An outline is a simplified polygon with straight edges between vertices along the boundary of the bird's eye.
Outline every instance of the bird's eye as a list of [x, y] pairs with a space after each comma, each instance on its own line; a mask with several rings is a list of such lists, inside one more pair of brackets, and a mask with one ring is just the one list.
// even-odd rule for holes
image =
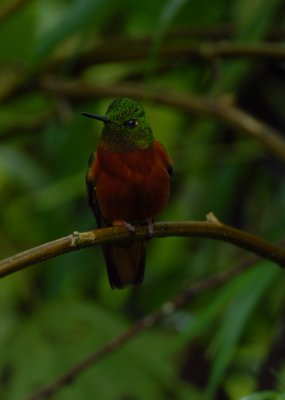
[[138, 120], [136, 119], [130, 119], [126, 121], [125, 121], [124, 125], [130, 128], [135, 128], [138, 124]]

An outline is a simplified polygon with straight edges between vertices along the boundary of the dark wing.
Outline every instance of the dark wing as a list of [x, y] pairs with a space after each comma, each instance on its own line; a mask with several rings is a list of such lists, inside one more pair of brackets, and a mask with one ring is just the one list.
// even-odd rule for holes
[[86, 176], [86, 184], [87, 194], [88, 204], [92, 211], [96, 219], [98, 227], [102, 227], [106, 226], [106, 222], [105, 222], [100, 209], [97, 198], [96, 193], [96, 173], [97, 163], [94, 152], [90, 157], [89, 160], [89, 167]]
[[87, 194], [88, 204], [92, 211], [96, 219], [98, 227], [101, 227], [101, 212], [98, 203], [96, 195], [96, 188], [92, 181], [89, 179], [88, 178], [88, 174], [86, 177], [86, 182]]
[[[106, 263], [109, 281], [112, 288], [123, 288], [129, 284], [138, 285], [143, 281], [145, 262], [145, 243], [142, 241], [134, 241], [136, 242], [113, 243], [103, 244], [102, 247], [104, 256]], [[88, 203], [96, 219], [98, 228], [109, 226], [111, 225], [103, 217], [96, 195], [96, 181], [98, 165], [98, 161], [95, 156], [95, 154], [92, 154], [89, 160], [89, 167], [86, 176], [86, 183]]]
[[172, 164], [168, 166], [167, 170], [170, 177], [172, 177], [174, 174], [174, 172]]
[[154, 145], [156, 150], [160, 155], [165, 165], [165, 169], [166, 168], [169, 175], [169, 176], [173, 176], [174, 171], [173, 170], [173, 165], [172, 161], [166, 152], [163, 146], [160, 142], [156, 141], [155, 141]]

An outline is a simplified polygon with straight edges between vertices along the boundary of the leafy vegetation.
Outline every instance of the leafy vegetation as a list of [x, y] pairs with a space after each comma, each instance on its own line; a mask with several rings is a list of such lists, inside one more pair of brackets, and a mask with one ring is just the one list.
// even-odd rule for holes
[[[173, 159], [175, 173], [170, 201], [160, 220], [203, 220], [211, 210], [220, 220], [273, 242], [284, 239], [285, 213], [284, 161], [268, 148], [233, 124], [222, 114], [215, 120], [208, 111], [188, 112], [151, 97], [156, 90], [167, 89], [174, 94], [213, 100], [226, 113], [229, 107], [240, 108], [284, 136], [285, 122], [283, 109], [285, 77], [282, 45], [285, 35], [283, 24], [285, 8], [281, 0], [267, 1], [225, 0], [194, 2], [178, 0], [161, 1], [43, 0], [36, 1], [2, 0], [0, 4], [0, 209], [0, 259], [71, 233], [95, 228], [95, 221], [87, 204], [84, 179], [88, 159], [96, 145], [101, 125], [80, 117], [81, 110], [102, 114], [113, 97], [139, 91], [157, 139], [161, 141]], [[132, 399], [255, 400], [284, 398], [285, 322], [284, 272], [269, 261], [260, 260], [249, 269], [216, 290], [206, 290], [185, 307], [99, 362], [54, 395], [53, 399]], [[172, 237], [152, 240], [148, 243], [146, 277], [142, 287], [113, 291], [109, 288], [101, 249], [92, 248], [60, 256], [2, 279], [0, 293], [0, 398], [7, 400], [26, 399], [36, 389], [52, 381], [71, 367], [122, 333], [141, 317], [168, 301], [188, 286], [246, 261], [246, 251], [218, 241]], [[280, 54], [255, 56], [255, 45], [269, 44], [273, 47], [279, 44]], [[12, 3], [19, 6], [6, 12]]]

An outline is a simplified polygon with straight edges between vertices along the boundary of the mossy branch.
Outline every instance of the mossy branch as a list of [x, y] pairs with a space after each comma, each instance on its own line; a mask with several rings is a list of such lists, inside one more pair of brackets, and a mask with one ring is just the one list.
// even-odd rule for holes
[[[0, 278], [30, 266], [65, 253], [110, 242], [119, 241], [124, 241], [132, 239], [147, 239], [149, 234], [146, 226], [137, 226], [135, 234], [131, 233], [124, 227], [114, 227], [99, 229], [83, 233], [75, 232], [68, 236], [41, 245], [8, 258], [0, 262]], [[261, 238], [246, 232], [221, 223], [213, 217], [207, 221], [163, 222], [154, 224], [153, 238], [159, 238], [171, 236], [198, 237], [204, 237], [231, 243], [239, 247], [254, 253], [278, 264], [282, 267], [285, 267], [285, 249], [270, 243]]]

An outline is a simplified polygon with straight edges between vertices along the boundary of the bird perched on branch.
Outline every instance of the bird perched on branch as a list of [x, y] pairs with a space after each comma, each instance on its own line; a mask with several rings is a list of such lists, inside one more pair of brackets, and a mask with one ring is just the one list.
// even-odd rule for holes
[[[103, 128], [96, 151], [91, 155], [86, 180], [89, 205], [93, 211], [99, 227], [124, 225], [131, 231], [135, 232], [135, 224], [147, 224], [151, 236], [153, 219], [167, 204], [170, 188], [170, 176], [172, 172], [172, 163], [162, 145], [154, 139], [152, 131], [143, 108], [138, 102], [127, 98], [117, 98], [109, 106], [105, 115], [102, 116], [83, 112], [82, 115], [104, 122]], [[130, 240], [126, 242], [103, 244], [103, 250], [110, 284], [112, 288], [123, 288], [128, 285], [139, 285], [143, 281], [145, 265], [145, 240]]]

